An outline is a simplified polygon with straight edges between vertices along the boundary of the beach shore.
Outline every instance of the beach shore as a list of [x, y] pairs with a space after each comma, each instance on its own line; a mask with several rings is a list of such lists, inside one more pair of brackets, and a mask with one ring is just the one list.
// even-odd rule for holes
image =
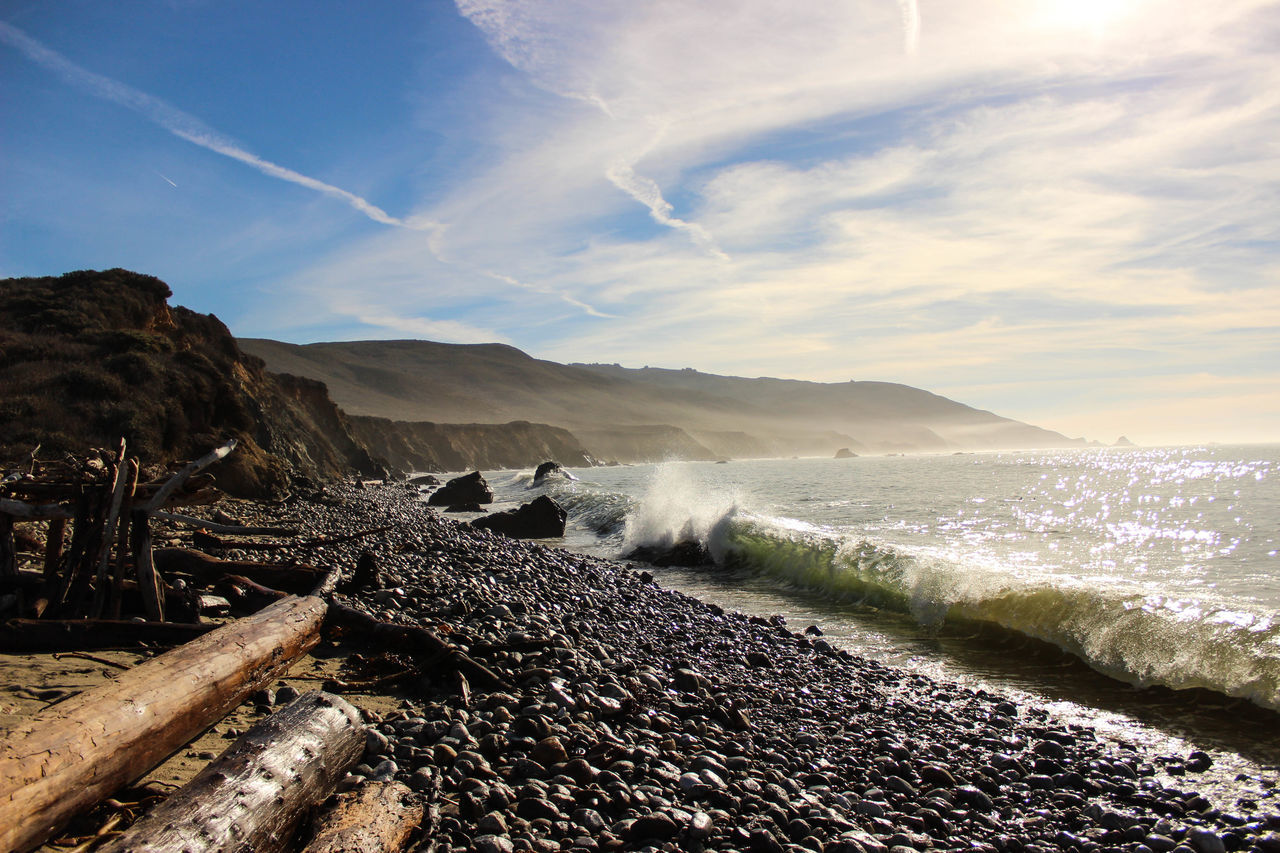
[[[368, 753], [344, 788], [367, 778], [398, 778], [430, 798], [436, 820], [417, 849], [491, 853], [630, 850], [878, 853], [964, 849], [1020, 853], [1115, 850], [1133, 853], [1280, 852], [1280, 800], [1215, 803], [1195, 791], [1194, 776], [1209, 756], [1176, 756], [1188, 773], [1175, 789], [1156, 770], [1170, 759], [1105, 741], [1087, 727], [1060, 725], [1043, 709], [892, 669], [831, 646], [816, 629], [798, 630], [779, 619], [733, 613], [656, 585], [643, 569], [472, 529], [435, 513], [401, 485], [331, 486], [324, 501], [241, 506], [246, 522], [292, 516], [313, 532], [333, 537], [394, 523], [393, 530], [325, 550], [321, 562], [351, 568], [360, 558], [377, 565], [382, 582], [336, 599], [381, 619], [430, 627], [498, 675], [506, 685], [465, 684], [451, 670], [431, 673], [376, 696], [349, 695], [374, 721]], [[326, 643], [315, 655], [337, 653]]]

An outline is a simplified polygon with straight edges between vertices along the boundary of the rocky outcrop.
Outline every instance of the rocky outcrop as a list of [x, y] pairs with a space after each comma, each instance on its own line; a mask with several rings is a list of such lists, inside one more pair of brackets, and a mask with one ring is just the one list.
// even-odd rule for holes
[[475, 505], [492, 503], [494, 495], [492, 491], [479, 471], [475, 471], [470, 474], [450, 480], [428, 498], [428, 505], [451, 507], [459, 505]]
[[0, 280], [0, 459], [19, 460], [39, 445], [41, 456], [83, 452], [93, 447], [114, 447], [123, 436], [133, 457], [152, 467], [199, 456], [233, 436], [240, 442], [237, 451], [210, 469], [223, 489], [244, 496], [268, 496], [286, 491], [294, 478], [328, 479], [354, 473], [374, 478], [387, 472], [352, 435], [344, 417], [318, 381], [271, 375], [260, 359], [242, 353], [227, 329], [216, 317], [169, 305], [170, 288], [157, 278], [118, 269], [100, 272], [84, 271], [53, 277]]
[[492, 514], [472, 521], [471, 525], [476, 528], [489, 530], [511, 538], [524, 539], [558, 538], [565, 534], [567, 512], [548, 496], [542, 495], [533, 501], [521, 505], [515, 509]]
[[625, 554], [624, 559], [645, 562], [660, 567], [680, 566], [685, 567], [713, 566], [714, 561], [709, 551], [699, 542], [692, 540], [681, 540], [671, 545], [642, 545]]
[[595, 462], [575, 437], [565, 429], [522, 421], [500, 424], [444, 424], [429, 422], [405, 422], [372, 417], [351, 417], [350, 421], [355, 435], [375, 454], [384, 458], [398, 468], [415, 471], [454, 471], [470, 469], [500, 469], [527, 468], [551, 457], [573, 467], [589, 467]]
[[563, 467], [559, 462], [553, 461], [546, 461], [537, 466], [535, 471], [532, 483], [533, 486], [541, 486], [548, 478], [575, 479], [565, 471]]
[[856, 458], [857, 454], [851, 451], [849, 448], [845, 447], [836, 451], [834, 458], [839, 459], [843, 459]]
[[580, 430], [576, 433], [596, 458], [635, 462], [659, 462], [675, 460], [696, 461], [717, 461], [720, 456], [698, 442], [682, 429], [665, 424], [610, 427], [606, 429], [594, 429]]

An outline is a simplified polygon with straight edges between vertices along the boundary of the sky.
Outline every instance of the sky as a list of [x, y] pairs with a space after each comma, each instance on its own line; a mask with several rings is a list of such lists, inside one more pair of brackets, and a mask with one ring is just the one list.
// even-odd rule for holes
[[236, 335], [299, 342], [403, 338], [512, 344], [539, 358], [841, 382], [853, 379], [901, 382], [1065, 434], [1110, 442], [1122, 434], [1141, 444], [1280, 440], [1280, 2], [1217, 0], [475, 0], [375, 3], [209, 0], [0, 0], [0, 277], [124, 267], [165, 279], [182, 305], [219, 316]]

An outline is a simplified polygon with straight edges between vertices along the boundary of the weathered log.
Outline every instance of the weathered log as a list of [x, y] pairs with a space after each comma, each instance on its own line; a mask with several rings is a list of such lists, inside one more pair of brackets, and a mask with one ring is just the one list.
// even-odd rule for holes
[[197, 531], [192, 540], [200, 547], [266, 551], [301, 548], [317, 548], [331, 546], [356, 540], [364, 537], [394, 529], [394, 525], [385, 525], [339, 536], [329, 537], [322, 536], [300, 542], [246, 542], [222, 540], [210, 533]]
[[223, 458], [233, 451], [237, 445], [237, 439], [230, 439], [227, 443], [202, 457], [189, 463], [162, 485], [148, 501], [144, 508], [148, 513], [154, 512], [164, 507], [170, 496], [180, 488], [194, 474], [211, 464]]
[[35, 505], [10, 498], [0, 498], [0, 514], [8, 515], [26, 520], [35, 520], [60, 518], [65, 520], [72, 517], [72, 512], [65, 507], [58, 504]]
[[189, 574], [205, 582], [213, 582], [228, 574], [243, 575], [271, 588], [299, 594], [310, 593], [325, 576], [325, 572], [315, 567], [303, 564], [288, 565], [219, 559], [194, 550], [178, 548], [155, 549], [153, 558], [158, 569], [166, 573], [180, 572]]
[[445, 661], [454, 669], [482, 684], [503, 688], [511, 687], [501, 677], [485, 666], [425, 628], [384, 622], [345, 605], [330, 603], [325, 619], [325, 632], [343, 635], [350, 632], [362, 642], [379, 644], [389, 649], [416, 656], [419, 664], [425, 666]]
[[161, 580], [154, 563], [151, 531], [147, 509], [136, 509], [131, 514], [131, 542], [138, 585], [142, 596], [147, 619], [154, 621], [164, 621], [164, 597], [161, 592]]
[[303, 853], [396, 853], [404, 848], [415, 830], [423, 822], [424, 810], [419, 798], [405, 784], [389, 781], [366, 783], [354, 791], [339, 796], [335, 806], [317, 817], [312, 841], [303, 849]]
[[253, 727], [191, 781], [109, 843], [99, 849], [99, 853], [201, 853], [205, 851], [266, 853], [286, 849], [307, 809], [329, 797], [342, 775], [363, 756], [366, 738], [358, 711], [342, 698], [316, 691], [306, 694]]
[[[89, 616], [96, 618], [101, 616], [107, 603], [108, 586], [107, 582], [110, 553], [114, 542], [117, 526], [125, 496], [129, 479], [129, 467], [125, 460], [126, 441], [121, 438], [113, 470], [114, 476], [112, 495], [96, 558], [97, 564], [95, 578], [94, 595]], [[124, 553], [119, 553], [120, 560], [124, 560]]]
[[168, 646], [180, 645], [213, 631], [217, 626], [164, 622], [139, 622], [128, 620], [105, 620], [83, 619], [64, 620], [46, 619], [10, 619], [0, 625], [0, 653], [36, 653], [112, 649], [136, 649], [145, 644]]
[[15, 725], [0, 744], [0, 850], [28, 850], [48, 838], [73, 815], [138, 778], [287, 669], [291, 663], [317, 643], [326, 605], [319, 597], [288, 598], [253, 615], [224, 626], [117, 676], [114, 680], [62, 702]]
[[[122, 613], [123, 592], [127, 559], [131, 537], [131, 528], [132, 512], [122, 514], [118, 527], [117, 538], [117, 552], [119, 556], [113, 574], [110, 595], [110, 606], [109, 610], [111, 618], [118, 619]], [[138, 474], [138, 467], [136, 461], [130, 459], [131, 475], [131, 491], [136, 488], [136, 482]]]
[[207, 531], [214, 534], [233, 535], [256, 535], [289, 537], [296, 536], [299, 531], [293, 528], [260, 527], [223, 524], [181, 514], [157, 511], [152, 514], [152, 518], [193, 526]]

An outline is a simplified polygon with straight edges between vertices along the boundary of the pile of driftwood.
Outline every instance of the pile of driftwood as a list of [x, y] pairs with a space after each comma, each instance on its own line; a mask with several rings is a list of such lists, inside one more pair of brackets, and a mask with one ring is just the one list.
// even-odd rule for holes
[[[119, 619], [123, 614], [125, 587], [137, 588], [146, 619], [161, 622], [165, 619], [166, 600], [153, 558], [151, 520], [177, 518], [166, 509], [210, 503], [221, 497], [209, 477], [198, 473], [236, 448], [235, 439], [188, 464], [168, 478], [139, 484], [139, 464], [127, 456], [123, 438], [114, 455], [39, 464], [33, 456], [30, 471], [7, 474], [0, 483], [0, 585], [15, 610], [49, 618], [108, 617]], [[19, 570], [13, 527], [18, 520], [46, 522], [43, 569], [39, 575]]]
[[[10, 478], [0, 505], [0, 539], [8, 542], [2, 578], [21, 596], [35, 591], [30, 605], [40, 619], [9, 619], [0, 631], [0, 653], [136, 647], [137, 641], [178, 647], [121, 673], [112, 681], [50, 706], [0, 734], [0, 851], [30, 851], [62, 830], [71, 819], [136, 781], [278, 677], [324, 637], [392, 652], [418, 673], [451, 673], [465, 705], [470, 682], [508, 688], [494, 672], [426, 627], [389, 624], [330, 599], [342, 578], [337, 566], [324, 571], [308, 566], [221, 560], [190, 549], [152, 549], [149, 526], [154, 519], [191, 523], [209, 537], [246, 533], [290, 535], [298, 531], [220, 525], [167, 512], [172, 507], [213, 500], [210, 484], [197, 473], [234, 449], [231, 441], [161, 482], [140, 484], [122, 446], [113, 459], [61, 469], [59, 477]], [[358, 711], [333, 693], [309, 692], [246, 733], [197, 777], [123, 832], [108, 828], [86, 846], [98, 851], [281, 851], [294, 849], [297, 828], [363, 754], [366, 740]], [[399, 850], [431, 812], [404, 785], [367, 783], [315, 821], [308, 853], [344, 850]], [[164, 575], [215, 584], [235, 597], [246, 616], [220, 626], [164, 621], [166, 592], [174, 594]], [[13, 520], [44, 520], [49, 524], [44, 572], [30, 579], [14, 564]], [[145, 621], [93, 617], [97, 614], [120, 615], [121, 589], [131, 585], [153, 589]], [[377, 567], [366, 553], [341, 585], [350, 590], [377, 584]], [[384, 530], [378, 528], [313, 542], [328, 546]], [[60, 544], [69, 527], [71, 545]], [[350, 688], [338, 681], [329, 690]]]
[[[284, 672], [319, 641], [328, 606], [319, 595], [285, 597], [252, 616], [243, 618], [120, 674], [113, 681], [51, 707], [7, 731], [0, 745], [0, 850], [29, 851], [51, 837], [73, 817], [136, 780]], [[329, 797], [344, 774], [363, 757], [367, 738], [357, 710], [338, 696], [317, 691], [304, 695], [248, 731], [198, 776], [97, 851], [278, 851], [290, 849], [297, 827], [315, 805]], [[345, 796], [334, 810], [321, 817], [308, 853], [338, 850], [399, 850], [423, 820], [423, 806], [402, 784], [388, 783]], [[371, 834], [377, 837], [377, 846], [359, 846]]]

